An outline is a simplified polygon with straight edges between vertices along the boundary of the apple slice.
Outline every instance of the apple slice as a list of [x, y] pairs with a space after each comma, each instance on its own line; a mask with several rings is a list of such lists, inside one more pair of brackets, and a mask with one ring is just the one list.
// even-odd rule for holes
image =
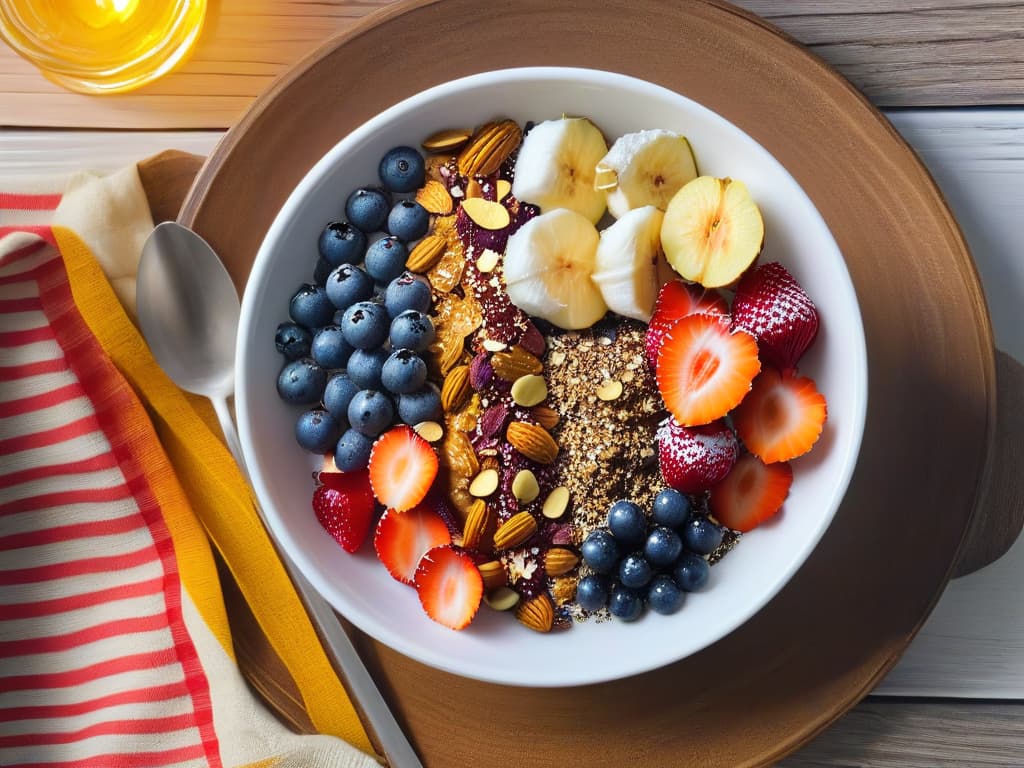
[[701, 176], [683, 186], [669, 202], [662, 225], [661, 234], [662, 243], [668, 262], [684, 278], [710, 288], [725, 286], [735, 282], [753, 262], [761, 250], [764, 238], [764, 226], [760, 211], [743, 183], [732, 179]]

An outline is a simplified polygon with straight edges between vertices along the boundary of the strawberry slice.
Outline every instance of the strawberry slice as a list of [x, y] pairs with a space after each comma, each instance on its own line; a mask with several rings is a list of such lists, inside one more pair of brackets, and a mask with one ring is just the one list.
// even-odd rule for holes
[[416, 571], [414, 581], [421, 604], [429, 617], [444, 626], [457, 630], [464, 628], [472, 621], [480, 605], [483, 592], [483, 581], [479, 570], [469, 554], [452, 546], [439, 546], [428, 551], [422, 558]]
[[745, 453], [737, 461], [732, 470], [720, 484], [711, 489], [708, 502], [711, 513], [722, 524], [734, 530], [747, 532], [778, 513], [787, 497], [793, 478], [792, 469], [788, 463], [765, 464], [753, 454]]
[[410, 509], [422, 502], [438, 472], [438, 458], [432, 447], [409, 426], [401, 425], [386, 432], [374, 443], [369, 461], [369, 475], [374, 495], [386, 507], [401, 511]]
[[360, 548], [372, 525], [375, 504], [367, 470], [346, 473], [332, 473], [330, 485], [320, 485], [314, 491], [312, 499], [313, 509], [321, 525], [347, 552], [354, 553]]
[[655, 304], [655, 308], [645, 336], [645, 349], [651, 369], [655, 371], [658, 355], [667, 332], [682, 317], [697, 313], [728, 315], [728, 306], [724, 298], [715, 290], [677, 280], [673, 280], [663, 285], [660, 290]]
[[671, 487], [683, 493], [696, 493], [703, 492], [719, 482], [729, 473], [736, 461], [739, 451], [736, 436], [726, 423], [720, 419], [706, 425], [691, 427], [683, 427], [670, 418], [661, 424], [656, 434], [660, 468], [663, 479]]
[[731, 332], [716, 315], [694, 314], [678, 320], [667, 333], [658, 357], [656, 376], [658, 387], [667, 408], [682, 426], [706, 424], [724, 416], [740, 403], [749, 390], [751, 383], [760, 370], [757, 345], [753, 337], [742, 331]]
[[391, 508], [383, 514], [377, 524], [374, 539], [374, 547], [379, 558], [394, 579], [412, 586], [417, 568], [423, 555], [434, 547], [451, 544], [451, 533], [443, 520], [429, 505], [421, 504], [402, 513]]
[[825, 398], [816, 388], [815, 382], [811, 378], [798, 376], [792, 371], [781, 372], [772, 368], [764, 368], [754, 381], [750, 392], [732, 415], [737, 432], [749, 451], [768, 464], [790, 460], [808, 452], [820, 436], [827, 417], [827, 406]]
[[757, 339], [762, 361], [781, 370], [788, 370], [793, 368], [817, 336], [819, 325], [819, 316], [814, 304], [804, 290], [784, 267], [777, 262], [769, 262], [749, 271], [739, 282], [732, 306], [733, 328], [746, 331]]

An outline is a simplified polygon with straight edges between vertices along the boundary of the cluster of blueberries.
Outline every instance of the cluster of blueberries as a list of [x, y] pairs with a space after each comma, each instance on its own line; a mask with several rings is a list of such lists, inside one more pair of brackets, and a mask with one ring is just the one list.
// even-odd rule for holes
[[425, 183], [425, 162], [417, 149], [398, 146], [385, 154], [378, 167], [382, 188], [357, 188], [345, 203], [346, 222], [330, 222], [319, 237], [319, 258], [312, 283], [301, 285], [289, 303], [290, 321], [279, 324], [274, 343], [286, 360], [277, 380], [278, 394], [288, 403], [315, 406], [299, 415], [295, 428], [296, 441], [306, 450], [322, 454], [334, 452], [336, 465], [345, 472], [365, 467], [375, 438], [397, 419], [412, 425], [439, 417], [441, 409], [439, 389], [427, 380], [427, 367], [422, 354], [434, 340], [435, 330], [428, 314], [433, 298], [428, 280], [405, 270], [409, 244], [427, 234], [430, 214], [414, 200], [402, 199], [392, 204], [391, 195], [413, 192]]
[[616, 501], [608, 511], [607, 528], [592, 530], [581, 546], [582, 559], [593, 572], [579, 579], [576, 601], [585, 610], [594, 611], [607, 607], [611, 614], [625, 621], [633, 621], [640, 617], [646, 604], [653, 612], [666, 615], [674, 613], [682, 607], [686, 592], [698, 590], [706, 584], [709, 574], [709, 565], [706, 557], [721, 545], [725, 531], [702, 514], [694, 514], [689, 497], [673, 489], [664, 489], [654, 499], [650, 522], [639, 505], [626, 500]]

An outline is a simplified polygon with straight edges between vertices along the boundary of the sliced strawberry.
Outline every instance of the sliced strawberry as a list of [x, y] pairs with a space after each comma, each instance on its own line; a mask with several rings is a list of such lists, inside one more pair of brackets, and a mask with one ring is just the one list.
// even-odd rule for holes
[[462, 629], [471, 622], [478, 610], [483, 595], [483, 581], [479, 570], [470, 555], [464, 551], [450, 546], [439, 546], [428, 551], [422, 558], [416, 571], [414, 581], [421, 604], [429, 617], [440, 624], [455, 630]]
[[706, 424], [724, 416], [744, 398], [760, 368], [756, 343], [751, 335], [741, 331], [731, 332], [715, 315], [693, 314], [678, 320], [667, 333], [658, 358], [656, 376], [659, 390], [669, 411], [682, 426]]
[[423, 555], [432, 548], [452, 543], [451, 534], [443, 519], [428, 505], [421, 504], [413, 508], [402, 512], [390, 509], [383, 514], [377, 524], [374, 539], [374, 547], [380, 560], [395, 579], [412, 586], [418, 565]]
[[728, 306], [724, 298], [715, 290], [677, 280], [673, 280], [663, 285], [660, 290], [645, 338], [645, 347], [648, 360], [652, 370], [656, 369], [657, 357], [667, 332], [682, 317], [698, 313], [728, 315]]
[[817, 336], [819, 325], [819, 317], [814, 303], [789, 272], [779, 262], [770, 262], [759, 266], [745, 274], [738, 284], [732, 308], [733, 327], [748, 332], [757, 339], [762, 361], [782, 370], [792, 369]]
[[369, 461], [369, 475], [374, 495], [386, 507], [400, 511], [411, 509], [424, 499], [438, 471], [438, 458], [432, 447], [409, 426], [401, 425], [386, 432], [374, 443]]
[[662, 477], [669, 486], [683, 493], [698, 493], [707, 490], [722, 480], [729, 472], [735, 463], [739, 452], [738, 442], [734, 433], [723, 420], [717, 420], [709, 424], [695, 427], [683, 427], [669, 417], [659, 428], [656, 435]]
[[793, 371], [781, 372], [772, 368], [764, 368], [754, 381], [750, 392], [733, 414], [736, 430], [749, 451], [766, 463], [788, 461], [808, 452], [820, 436], [827, 417], [826, 398], [817, 390], [813, 379], [796, 375]]
[[787, 496], [794, 477], [789, 463], [765, 464], [753, 454], [745, 453], [737, 461], [732, 470], [721, 483], [711, 489], [708, 504], [711, 512], [720, 523], [732, 529], [746, 533], [779, 512]]
[[332, 535], [347, 552], [354, 553], [360, 548], [371, 527], [375, 510], [375, 501], [366, 470], [347, 473], [332, 473], [331, 484], [318, 486], [313, 493], [312, 505], [318, 520], [325, 530]]

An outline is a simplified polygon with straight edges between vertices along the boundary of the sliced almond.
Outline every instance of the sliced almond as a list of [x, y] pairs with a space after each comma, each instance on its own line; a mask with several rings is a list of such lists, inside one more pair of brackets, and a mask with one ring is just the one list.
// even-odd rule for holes
[[623, 390], [622, 382], [614, 379], [610, 379], [603, 382], [596, 391], [597, 397], [603, 401], [611, 401], [616, 399], [622, 394]]
[[414, 431], [425, 440], [430, 443], [434, 443], [438, 441], [442, 438], [444, 433], [441, 425], [433, 421], [424, 421], [414, 426]]
[[465, 196], [467, 199], [476, 198], [483, 198], [484, 196], [483, 190], [481, 185], [477, 179], [473, 178], [467, 182]]
[[564, 486], [560, 486], [551, 491], [551, 492], [545, 500], [542, 507], [542, 512], [543, 516], [549, 519], [559, 519], [565, 512], [569, 503], [570, 493], [568, 488]]
[[492, 230], [500, 230], [510, 225], [510, 213], [502, 204], [477, 197], [467, 197], [462, 203], [462, 208], [472, 221], [483, 229]]
[[512, 609], [519, 603], [520, 597], [518, 593], [507, 587], [503, 586], [484, 596], [484, 600], [489, 607], [498, 611], [506, 611]]
[[486, 351], [493, 352], [501, 352], [507, 348], [507, 344], [498, 340], [486, 339], [482, 342], [482, 346]]
[[477, 259], [476, 266], [481, 273], [488, 273], [494, 270], [498, 264], [500, 259], [500, 254], [491, 249], [485, 249], [482, 255]]
[[525, 469], [519, 471], [513, 480], [511, 488], [514, 496], [520, 503], [527, 504], [536, 499], [540, 491], [539, 484], [535, 475], [531, 470]]
[[469, 487], [470, 494], [479, 498], [483, 498], [491, 495], [498, 488], [499, 480], [499, 475], [496, 469], [489, 468], [483, 470], [474, 478]]
[[531, 407], [539, 404], [547, 398], [548, 392], [546, 382], [543, 376], [531, 374], [519, 378], [512, 384], [511, 393], [514, 403], [524, 407]]
[[512, 186], [510, 182], [504, 179], [499, 179], [496, 184], [497, 201], [502, 201], [510, 194]]
[[421, 145], [426, 150], [430, 152], [444, 152], [453, 151], [463, 146], [469, 139], [472, 135], [472, 131], [467, 129], [446, 129], [435, 132], [422, 141]]

